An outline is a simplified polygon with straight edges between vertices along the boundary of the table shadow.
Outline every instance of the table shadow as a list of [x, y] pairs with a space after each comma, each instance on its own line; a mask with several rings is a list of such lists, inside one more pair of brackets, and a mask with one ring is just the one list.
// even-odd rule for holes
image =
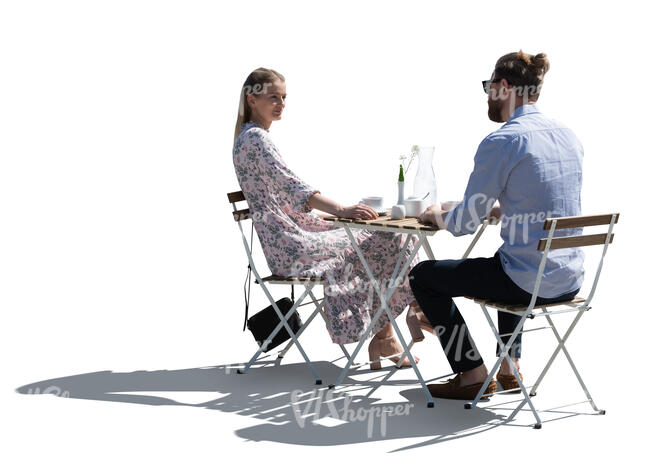
[[[386, 374], [379, 372], [375, 380], [367, 381], [369, 370], [352, 371], [342, 386], [329, 392], [326, 385], [315, 386], [312, 374], [304, 363], [292, 363], [277, 365], [271, 360], [254, 365], [246, 374], [237, 374], [235, 370], [239, 363], [187, 369], [122, 372], [101, 371], [54, 378], [26, 384], [16, 389], [18, 393], [34, 396], [46, 394], [70, 398], [149, 405], [182, 405], [222, 411], [260, 419], [260, 424], [237, 429], [233, 432], [242, 439], [253, 441], [269, 441], [294, 445], [329, 446], [352, 444], [382, 440], [397, 440], [427, 437], [426, 441], [395, 448], [396, 451], [439, 443], [487, 431], [508, 422], [505, 417], [480, 407], [465, 411], [462, 401], [437, 399], [434, 408], [428, 408], [423, 390], [414, 384], [414, 374], [407, 369], [393, 370], [388, 385], [413, 385], [399, 392], [400, 401], [389, 401], [372, 396]], [[199, 403], [185, 403], [163, 396], [149, 395], [145, 392], [217, 392], [224, 395]], [[332, 362], [319, 361], [312, 363], [325, 382], [334, 382], [342, 368]]]

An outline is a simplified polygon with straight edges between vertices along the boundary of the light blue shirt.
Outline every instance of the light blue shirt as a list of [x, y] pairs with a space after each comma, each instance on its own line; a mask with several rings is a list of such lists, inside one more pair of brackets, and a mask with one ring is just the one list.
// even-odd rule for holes
[[[532, 295], [543, 252], [537, 250], [539, 239], [549, 235], [542, 227], [546, 218], [581, 215], [581, 197], [583, 147], [572, 131], [562, 124], [543, 115], [534, 103], [518, 107], [503, 126], [486, 137], [479, 146], [474, 159], [474, 169], [469, 179], [462, 202], [445, 216], [446, 227], [454, 236], [475, 233], [497, 199], [502, 210], [501, 238], [505, 241], [498, 251], [504, 270], [514, 283]], [[538, 295], [545, 298], [553, 298], [581, 288], [584, 276], [583, 263], [585, 254], [578, 248], [549, 250], [549, 252]], [[582, 234], [582, 228], [556, 230], [555, 237]]]

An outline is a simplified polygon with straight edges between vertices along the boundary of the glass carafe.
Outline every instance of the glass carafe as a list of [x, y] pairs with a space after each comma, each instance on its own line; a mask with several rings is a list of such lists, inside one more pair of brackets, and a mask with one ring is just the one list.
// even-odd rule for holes
[[420, 146], [418, 152], [418, 165], [416, 175], [414, 181], [413, 196], [416, 198], [422, 198], [428, 193], [430, 194], [424, 199], [426, 208], [433, 204], [438, 204], [437, 187], [435, 175], [433, 168], [433, 158], [435, 146]]

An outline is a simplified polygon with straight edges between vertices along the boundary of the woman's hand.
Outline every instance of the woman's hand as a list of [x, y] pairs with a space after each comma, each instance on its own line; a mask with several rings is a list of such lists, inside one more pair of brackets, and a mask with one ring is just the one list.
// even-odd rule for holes
[[360, 203], [355, 205], [344, 207], [339, 211], [336, 215], [342, 218], [357, 219], [362, 219], [366, 220], [375, 219], [379, 216], [377, 212], [369, 206], [362, 203]]
[[358, 219], [374, 219], [378, 217], [378, 214], [369, 206], [361, 203], [354, 205], [345, 207], [330, 199], [323, 196], [318, 192], [317, 192], [309, 196], [308, 203], [311, 208], [323, 211], [330, 214], [343, 218]]

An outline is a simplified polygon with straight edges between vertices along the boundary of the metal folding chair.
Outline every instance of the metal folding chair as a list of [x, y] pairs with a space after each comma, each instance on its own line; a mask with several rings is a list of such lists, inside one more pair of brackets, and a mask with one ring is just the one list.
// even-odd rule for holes
[[[250, 269], [255, 278], [255, 282], [259, 284], [280, 320], [278, 324], [266, 340], [262, 343], [243, 369], [237, 369], [238, 374], [245, 374], [259, 357], [283, 326], [291, 337], [288, 343], [282, 350], [268, 355], [277, 355], [277, 361], [283, 358], [291, 347], [295, 344], [314, 376], [316, 385], [322, 385], [322, 380], [298, 340], [300, 336], [313, 320], [317, 314], [321, 315], [329, 330], [328, 323], [322, 310], [324, 298], [317, 299], [313, 292], [314, 287], [325, 284], [325, 280], [321, 278], [307, 278], [287, 277], [272, 275], [262, 278], [259, 273], [253, 259], [252, 252], [253, 224], [251, 219], [251, 237], [249, 243], [241, 223], [251, 217], [249, 208], [238, 210], [237, 204], [246, 200], [242, 191], [227, 193], [229, 202], [233, 207], [233, 216], [238, 225], [247, 256]], [[266, 284], [281, 285], [290, 285], [292, 289], [292, 299], [294, 286], [303, 286], [304, 290], [287, 313], [283, 316]], [[316, 308], [295, 335], [287, 321], [288, 318], [299, 306], [314, 304]], [[350, 355], [343, 345], [339, 345], [345, 357], [349, 359]], [[313, 301], [303, 302], [308, 295]]]
[[[588, 400], [579, 403], [589, 402], [596, 413], [605, 415], [605, 410], [598, 409], [566, 348], [567, 339], [584, 313], [592, 308], [590, 304], [594, 295], [602, 269], [604, 259], [608, 246], [614, 238], [613, 229], [619, 218], [619, 213], [610, 214], [546, 219], [544, 229], [549, 231], [548, 237], [539, 240], [538, 250], [543, 252], [531, 300], [528, 305], [514, 305], [471, 298], [480, 305], [501, 350], [500, 355], [472, 403], [465, 403], [465, 409], [474, 408], [480, 399], [495, 394], [483, 394], [504, 358], [509, 364], [512, 370], [516, 369], [509, 355], [509, 350], [519, 333], [547, 329], [552, 329], [558, 344], [529, 393], [519, 377], [518, 372], [513, 371], [524, 398], [521, 404], [513, 411], [508, 420], [511, 420], [524, 405], [528, 404], [536, 420], [534, 428], [539, 430], [542, 426], [542, 422], [531, 398], [536, 395], [537, 389], [560, 351], [563, 352]], [[587, 246], [603, 244], [603, 250], [590, 292], [586, 299], [576, 296], [573, 300], [535, 306], [549, 250]], [[487, 308], [491, 308], [522, 316], [531, 319], [538, 316], [544, 316], [549, 326], [522, 331], [526, 319], [522, 319], [505, 344], [501, 338]], [[593, 226], [609, 224], [608, 233], [586, 235], [566, 236], [554, 238], [555, 230]], [[578, 313], [564, 334], [560, 335], [551, 316], [571, 312]]]

